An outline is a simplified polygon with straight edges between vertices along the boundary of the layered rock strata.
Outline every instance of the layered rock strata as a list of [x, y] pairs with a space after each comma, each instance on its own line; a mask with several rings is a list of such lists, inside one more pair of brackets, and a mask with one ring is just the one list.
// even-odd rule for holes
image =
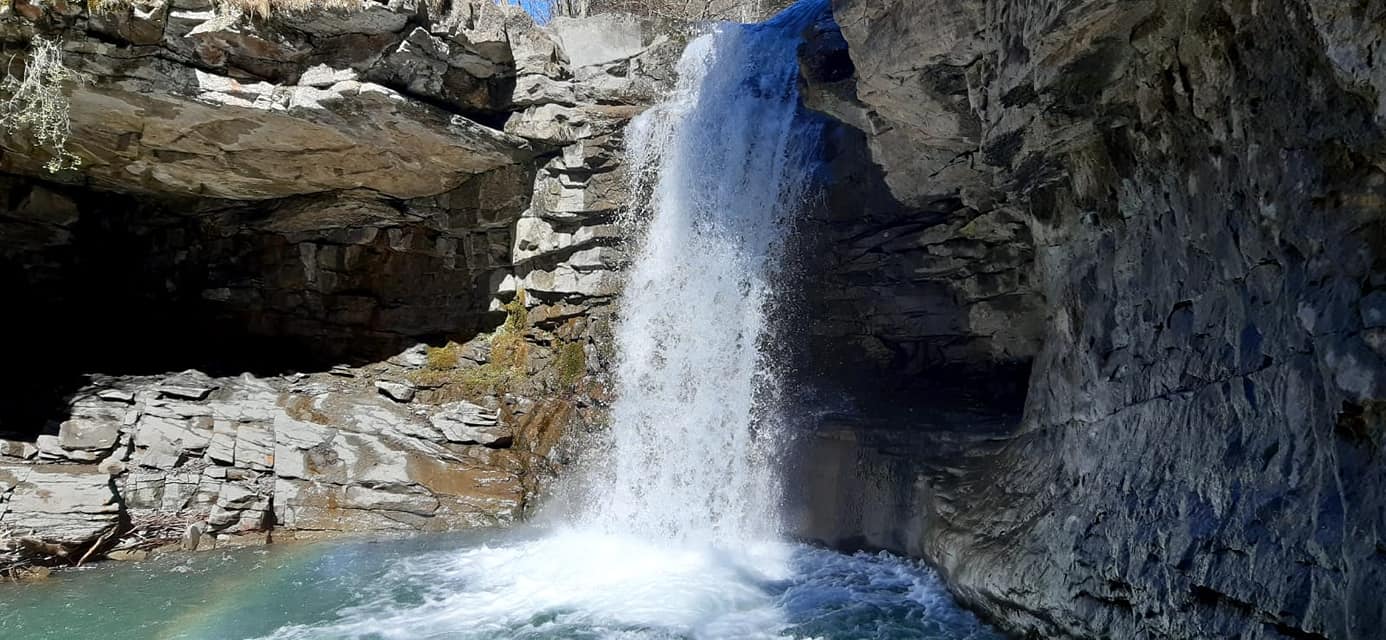
[[589, 428], [602, 409], [608, 330], [623, 257], [616, 214], [626, 197], [621, 148], [622, 127], [671, 84], [683, 32], [626, 16], [562, 19], [540, 29], [519, 9], [481, 1], [434, 5], [364, 1], [357, 7], [257, 15], [235, 3], [123, 2], [93, 12], [80, 5], [7, 3], [0, 17], [0, 40], [20, 51], [55, 41], [77, 80], [66, 85], [75, 167], [49, 172], [53, 151], [21, 129], [1, 135], [0, 279], [26, 313], [6, 316], [7, 334], [27, 337], [18, 354], [36, 367], [4, 374], [6, 397], [0, 404], [0, 547], [23, 558], [68, 564], [195, 529], [203, 546], [223, 535], [274, 531], [279, 535], [376, 531], [426, 531], [510, 523], [521, 517], [565, 458], [562, 434]]

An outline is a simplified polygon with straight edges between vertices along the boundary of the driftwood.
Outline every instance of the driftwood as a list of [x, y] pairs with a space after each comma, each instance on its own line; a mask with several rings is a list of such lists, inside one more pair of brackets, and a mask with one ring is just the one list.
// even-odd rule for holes
[[11, 530], [0, 530], [0, 579], [16, 580], [27, 573], [49, 566], [81, 566], [90, 560], [102, 557], [115, 551], [148, 551], [180, 540], [189, 523], [201, 520], [200, 513], [161, 513], [151, 512], [131, 512], [131, 521], [121, 526], [110, 527], [95, 539], [78, 545], [69, 545], [47, 541]]
[[132, 513], [131, 527], [110, 551], [123, 551], [150, 550], [181, 540], [186, 529], [189, 524], [200, 519], [199, 514], [179, 513], [143, 512], [145, 513]]

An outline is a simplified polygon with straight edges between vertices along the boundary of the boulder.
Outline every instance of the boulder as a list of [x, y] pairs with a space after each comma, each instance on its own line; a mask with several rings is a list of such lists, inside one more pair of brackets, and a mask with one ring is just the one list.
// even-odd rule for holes
[[437, 411], [429, 416], [430, 423], [441, 431], [448, 442], [494, 446], [509, 446], [513, 437], [513, 431], [507, 426], [501, 424], [497, 413], [466, 401], [459, 401], [440, 406]]
[[46, 542], [72, 547], [90, 543], [119, 525], [120, 506], [109, 476], [90, 466], [64, 465], [0, 465], [0, 494], [6, 497], [0, 504], [0, 529], [7, 529], [18, 535], [31, 535]]
[[507, 64], [491, 60], [458, 43], [451, 43], [430, 33], [424, 27], [417, 27], [393, 50], [387, 54], [364, 74], [367, 80], [398, 88], [408, 94], [442, 102], [463, 112], [485, 113], [498, 111], [508, 106], [514, 71]]
[[411, 384], [402, 382], [382, 381], [376, 381], [375, 388], [383, 395], [398, 402], [407, 403], [413, 400], [417, 389]]
[[582, 139], [612, 133], [621, 128], [627, 121], [642, 109], [634, 107], [589, 105], [572, 107], [555, 104], [546, 104], [527, 108], [510, 116], [505, 125], [506, 133], [545, 144], [559, 146], [570, 144]]
[[579, 19], [557, 16], [546, 25], [567, 56], [571, 66], [575, 68], [602, 64], [630, 58], [644, 51], [647, 43], [642, 20], [631, 14], [607, 13]]

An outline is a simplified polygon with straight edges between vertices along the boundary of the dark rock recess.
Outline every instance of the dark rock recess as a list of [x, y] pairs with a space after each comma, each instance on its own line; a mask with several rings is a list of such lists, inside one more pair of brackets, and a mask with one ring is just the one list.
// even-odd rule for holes
[[[843, 480], [810, 489], [808, 529], [820, 538], [920, 553], [942, 568], [959, 597], [1013, 631], [1048, 638], [1379, 638], [1386, 625], [1386, 179], [1386, 7], [1374, 2], [1200, 0], [1036, 2], [933, 0], [838, 0], [833, 3], [856, 73], [847, 81], [809, 77], [815, 106], [859, 130], [898, 208], [885, 224], [876, 209], [835, 212], [864, 231], [836, 244], [834, 281], [861, 277], [837, 318], [862, 308], [860, 326], [829, 331], [860, 336], [856, 358], [914, 378], [949, 360], [973, 369], [996, 360], [1033, 358], [1021, 419], [979, 420], [972, 431], [923, 407], [902, 415], [896, 403], [856, 402], [852, 428], [830, 419], [822, 441]], [[954, 316], [972, 319], [942, 332], [922, 321], [930, 315], [953, 313], [975, 295], [991, 305]], [[949, 346], [911, 367], [908, 344], [927, 344], [946, 332]], [[883, 503], [910, 517], [871, 517]], [[918, 313], [896, 307], [919, 299]]]

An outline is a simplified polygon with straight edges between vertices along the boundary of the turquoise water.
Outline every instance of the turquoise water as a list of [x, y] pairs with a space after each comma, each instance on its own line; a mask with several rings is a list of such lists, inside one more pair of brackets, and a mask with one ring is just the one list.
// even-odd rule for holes
[[342, 541], [180, 554], [132, 564], [109, 564], [58, 574], [43, 583], [0, 586], [0, 637], [37, 640], [308, 639], [741, 639], [746, 638], [847, 639], [1000, 639], [969, 614], [956, 607], [931, 571], [916, 563], [885, 554], [846, 555], [802, 545], [774, 544], [737, 549], [688, 546], [673, 548], [595, 533], [482, 532], [381, 541]]

